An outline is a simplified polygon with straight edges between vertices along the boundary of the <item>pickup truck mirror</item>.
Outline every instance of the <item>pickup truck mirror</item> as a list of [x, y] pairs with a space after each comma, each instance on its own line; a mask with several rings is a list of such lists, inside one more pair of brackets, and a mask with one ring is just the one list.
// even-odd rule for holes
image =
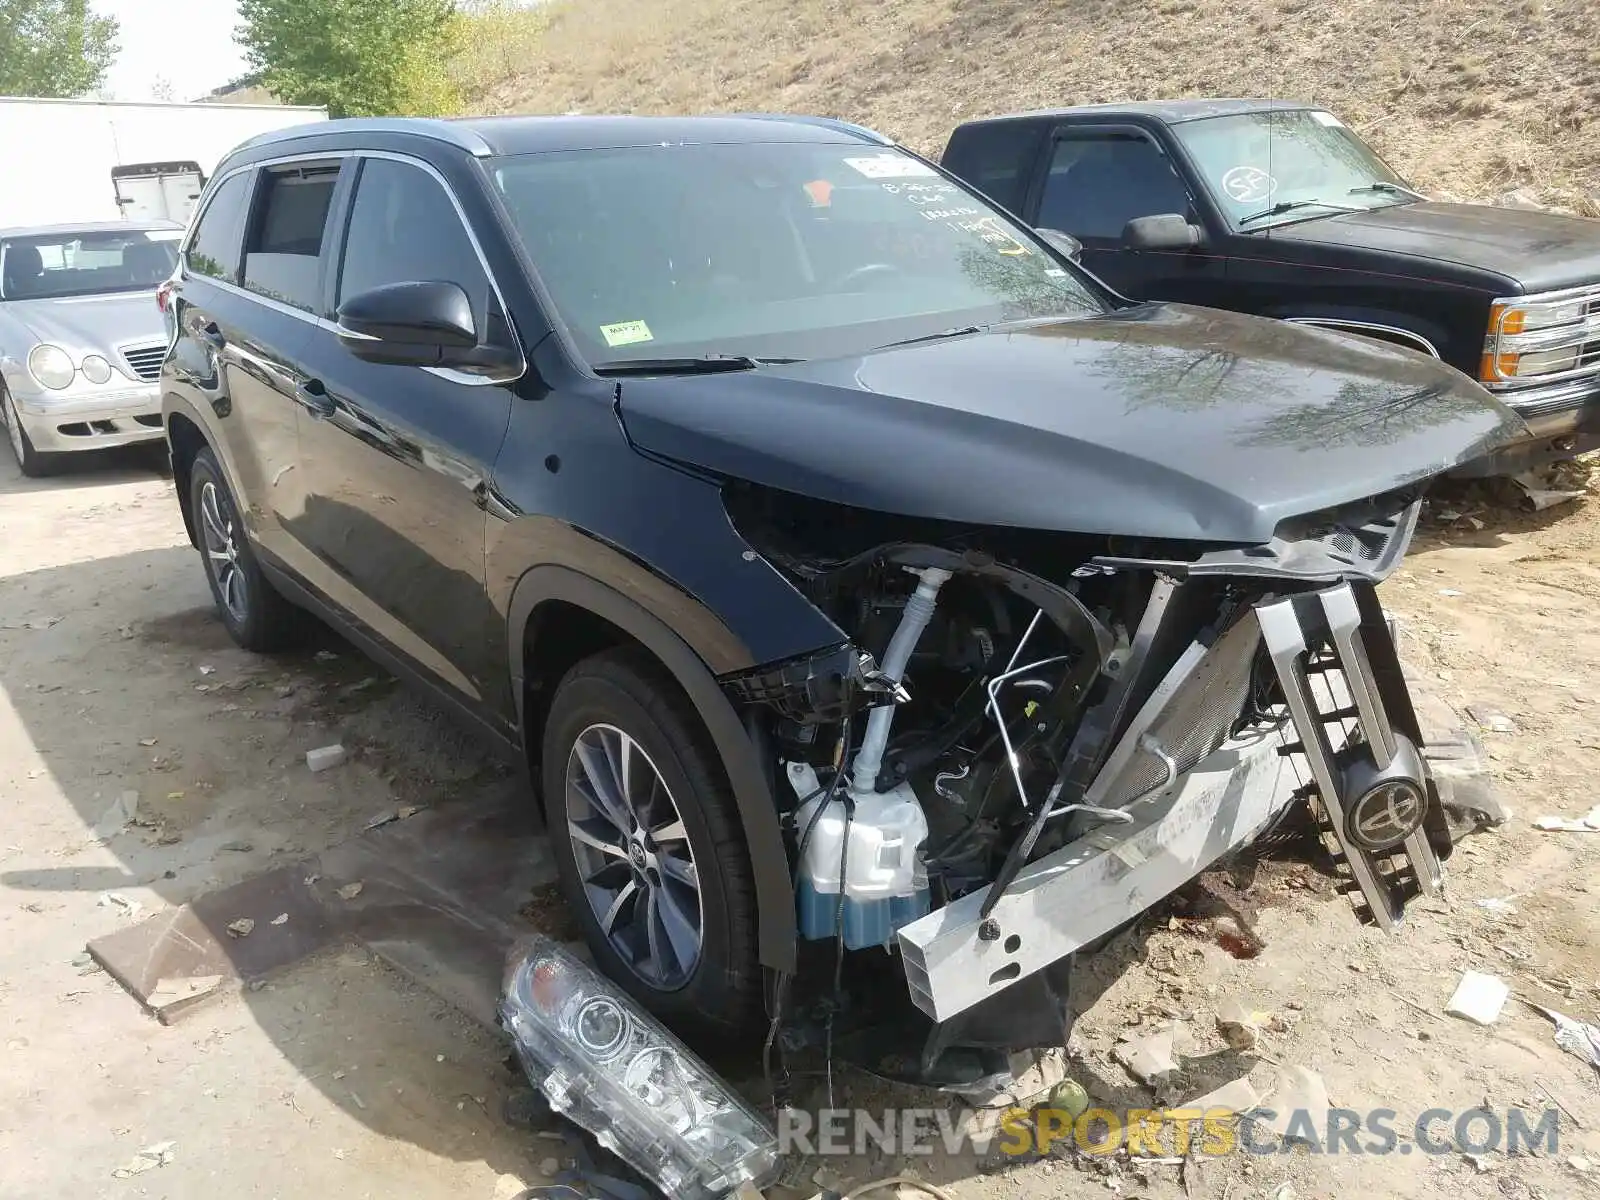
[[501, 347], [481, 345], [469, 297], [458, 284], [441, 281], [415, 281], [380, 286], [347, 299], [338, 309], [339, 340], [356, 357], [371, 363], [485, 370], [510, 366], [515, 355]]
[[1144, 216], [1130, 220], [1124, 228], [1122, 240], [1129, 249], [1148, 251], [1176, 251], [1194, 249], [1202, 243], [1203, 231], [1179, 213]]
[[1034, 230], [1040, 238], [1070, 261], [1078, 262], [1082, 251], [1082, 243], [1072, 235], [1056, 229], [1042, 228]]

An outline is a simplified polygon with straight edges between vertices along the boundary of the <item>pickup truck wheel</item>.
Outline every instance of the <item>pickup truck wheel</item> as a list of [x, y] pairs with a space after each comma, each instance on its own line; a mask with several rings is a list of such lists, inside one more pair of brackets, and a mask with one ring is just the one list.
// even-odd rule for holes
[[651, 1011], [685, 1031], [726, 1035], [744, 1031], [761, 1006], [754, 888], [734, 799], [695, 710], [658, 667], [642, 655], [612, 650], [579, 663], [565, 677], [553, 697], [543, 741], [543, 780], [550, 832], [566, 895], [600, 967]]
[[236, 644], [252, 652], [268, 652], [292, 646], [304, 628], [304, 615], [279, 593], [262, 573], [223, 475], [210, 448], [201, 448], [190, 467], [191, 506], [205, 573], [221, 619]]
[[0, 421], [4, 424], [6, 435], [22, 475], [29, 478], [42, 478], [52, 473], [58, 463], [58, 456], [39, 453], [34, 447], [22, 425], [8, 391], [0, 384]]

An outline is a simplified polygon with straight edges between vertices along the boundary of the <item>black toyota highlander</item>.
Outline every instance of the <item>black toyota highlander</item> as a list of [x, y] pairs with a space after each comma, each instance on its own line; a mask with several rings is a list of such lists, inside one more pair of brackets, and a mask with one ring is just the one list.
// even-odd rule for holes
[[[571, 908], [601, 968], [668, 1020], [724, 1033], [806, 1020], [816, 991], [854, 992], [853, 1020], [900, 996], [930, 1072], [955, 1050], [1060, 1043], [1062, 973], [1072, 958], [1236, 848], [1295, 818], [1321, 834], [1361, 919], [1390, 928], [1416, 895], [1436, 893], [1459, 815], [1429, 752], [1376, 588], [1405, 555], [1430, 480], [1520, 434], [1520, 421], [1473, 381], [1419, 353], [1340, 333], [1192, 306], [1125, 302], [975, 190], [866, 130], [821, 118], [569, 118], [336, 121], [257, 138], [226, 157], [207, 188], [163, 299], [174, 336], [160, 384], [178, 497], [220, 618], [239, 645], [264, 652], [292, 640], [309, 610], [440, 699], [532, 775]], [[572, 1033], [600, 1073], [631, 1068], [594, 1029]]]
[[1432, 201], [1417, 192], [1336, 115], [1316, 106], [1280, 100], [1199, 99], [1090, 105], [976, 120], [953, 131], [942, 164], [1036, 227], [1064, 232], [1082, 243], [1082, 263], [1131, 298], [1203, 304], [1349, 331], [1407, 346], [1442, 359], [1479, 381], [1525, 419], [1529, 431], [1506, 449], [1469, 465], [1459, 473], [1508, 472], [1600, 447], [1600, 221], [1555, 213]]

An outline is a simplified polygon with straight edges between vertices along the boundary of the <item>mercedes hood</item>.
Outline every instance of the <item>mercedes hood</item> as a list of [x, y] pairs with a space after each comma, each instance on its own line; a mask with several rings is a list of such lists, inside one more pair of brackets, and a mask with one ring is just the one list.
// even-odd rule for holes
[[1481, 270], [1517, 282], [1528, 293], [1600, 283], [1600, 222], [1555, 213], [1443, 202], [1391, 204], [1363, 212], [1338, 214], [1271, 229], [1270, 238], [1319, 244], [1362, 247]]
[[[56, 344], [77, 359], [87, 353], [102, 354], [116, 365], [115, 350], [129, 344], [165, 343], [166, 330], [152, 290], [121, 293], [42, 299], [11, 300], [0, 304], [0, 320], [7, 318], [22, 327], [35, 343]], [[25, 357], [28, 348], [22, 348], [20, 356]], [[5, 347], [15, 353], [17, 348]]]
[[628, 437], [641, 452], [714, 473], [846, 505], [915, 517], [1043, 530], [1255, 544], [1267, 541], [1280, 521], [1412, 484], [1491, 451], [1525, 431], [1520, 419], [1465, 376], [1418, 353], [1316, 329], [1229, 313], [1174, 305], [1142, 305], [1103, 316], [1026, 325], [838, 358], [726, 374], [625, 379], [620, 384], [620, 415]]

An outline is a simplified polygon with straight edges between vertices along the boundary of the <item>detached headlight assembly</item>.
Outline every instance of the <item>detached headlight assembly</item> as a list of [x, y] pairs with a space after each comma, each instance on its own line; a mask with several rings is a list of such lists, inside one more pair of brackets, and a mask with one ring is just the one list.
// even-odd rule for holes
[[27, 360], [29, 372], [42, 386], [54, 390], [66, 389], [73, 381], [76, 371], [70, 356], [63, 350], [50, 344], [41, 344], [31, 351]]
[[535, 935], [519, 943], [509, 958], [500, 1013], [501, 1024], [513, 1037], [524, 1071], [554, 1109], [595, 1134], [600, 1143], [677, 1200], [719, 1200], [748, 1182], [760, 1188], [777, 1176], [778, 1144], [771, 1127], [677, 1039], [622, 991], [547, 938]]

